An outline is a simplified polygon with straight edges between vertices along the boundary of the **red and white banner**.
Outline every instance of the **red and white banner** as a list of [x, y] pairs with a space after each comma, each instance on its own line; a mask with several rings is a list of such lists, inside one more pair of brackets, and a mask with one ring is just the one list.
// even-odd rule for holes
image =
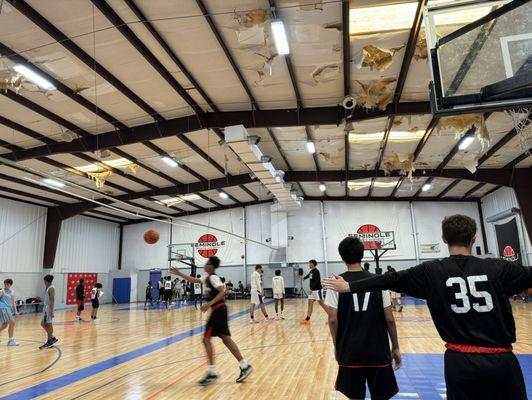
[[66, 304], [68, 305], [77, 304], [76, 293], [76, 288], [78, 285], [80, 279], [84, 279], [85, 293], [85, 302], [90, 302], [90, 294], [93, 287], [97, 282], [98, 273], [67, 273], [67, 299]]

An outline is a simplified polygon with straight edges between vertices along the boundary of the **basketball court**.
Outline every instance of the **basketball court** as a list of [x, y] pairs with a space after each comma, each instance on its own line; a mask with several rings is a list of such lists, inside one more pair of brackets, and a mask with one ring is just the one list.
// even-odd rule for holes
[[[481, 259], [498, 258], [525, 268], [532, 264], [532, 1], [375, 0], [0, 0], [0, 328], [0, 396], [0, 400], [49, 399], [348, 399], [334, 388], [339, 368], [331, 335], [332, 318], [317, 304], [329, 290], [316, 289], [310, 271], [315, 259], [322, 280], [347, 271], [337, 246], [346, 236], [362, 241], [369, 271], [379, 276], [450, 256], [442, 234], [442, 220], [454, 214], [466, 215], [477, 227], [470, 254]], [[447, 344], [435, 328], [433, 303], [393, 292], [402, 306], [393, 310], [403, 364], [395, 373], [399, 391], [392, 399], [448, 399], [444, 359]], [[527, 290], [510, 294], [509, 307], [515, 320], [516, 341], [505, 346], [481, 346], [480, 352], [514, 352], [521, 368], [528, 397], [532, 396], [532, 309]], [[492, 295], [469, 282], [446, 284], [456, 314], [489, 309]], [[241, 353], [240, 359], [226, 342], [227, 334], [211, 320], [221, 312]], [[275, 312], [274, 276], [284, 278], [284, 311]], [[204, 347], [213, 342], [216, 366], [207, 360]], [[218, 378], [202, 386], [197, 383], [211, 373]], [[269, 316], [256, 307], [250, 320], [250, 303], [257, 302]], [[252, 371], [239, 383], [235, 382], [243, 371]]]

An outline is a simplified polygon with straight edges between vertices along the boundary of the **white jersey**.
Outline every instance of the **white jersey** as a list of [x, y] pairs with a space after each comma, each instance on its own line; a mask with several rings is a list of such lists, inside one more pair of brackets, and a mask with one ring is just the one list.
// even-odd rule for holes
[[251, 289], [261, 292], [262, 290], [262, 280], [261, 275], [258, 271], [254, 271], [252, 274], [251, 279]]
[[[200, 283], [194, 283], [194, 294], [197, 295], [201, 295], [202, 293], [202, 284]], [[202, 281], [204, 282], [206, 278], [202, 277]]]
[[272, 279], [272, 289], [274, 294], [284, 294], [285, 292], [284, 279], [282, 276], [274, 276]]
[[170, 280], [166, 280], [164, 284], [164, 289], [167, 290], [172, 290], [172, 281]]
[[100, 290], [95, 287], [93, 287], [91, 291], [91, 300], [98, 299], [102, 296], [103, 296], [104, 293]]

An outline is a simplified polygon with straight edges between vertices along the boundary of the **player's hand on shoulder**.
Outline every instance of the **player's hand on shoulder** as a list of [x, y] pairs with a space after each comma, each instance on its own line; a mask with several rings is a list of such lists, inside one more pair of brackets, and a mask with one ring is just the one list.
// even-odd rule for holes
[[393, 365], [394, 370], [397, 370], [401, 368], [402, 364], [402, 357], [399, 349], [392, 349], [391, 354]]
[[350, 290], [349, 284], [348, 282], [344, 280], [344, 278], [336, 274], [333, 274], [334, 278], [329, 279], [327, 278], [322, 279], [322, 284], [325, 288], [334, 290], [340, 292], [349, 292]]

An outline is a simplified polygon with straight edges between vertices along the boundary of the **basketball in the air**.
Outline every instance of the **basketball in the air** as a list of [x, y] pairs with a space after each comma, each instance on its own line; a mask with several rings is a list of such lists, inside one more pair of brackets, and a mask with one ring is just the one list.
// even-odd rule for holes
[[148, 244], [155, 244], [159, 239], [159, 233], [155, 230], [151, 229], [147, 231], [146, 231], [144, 235], [144, 241]]

